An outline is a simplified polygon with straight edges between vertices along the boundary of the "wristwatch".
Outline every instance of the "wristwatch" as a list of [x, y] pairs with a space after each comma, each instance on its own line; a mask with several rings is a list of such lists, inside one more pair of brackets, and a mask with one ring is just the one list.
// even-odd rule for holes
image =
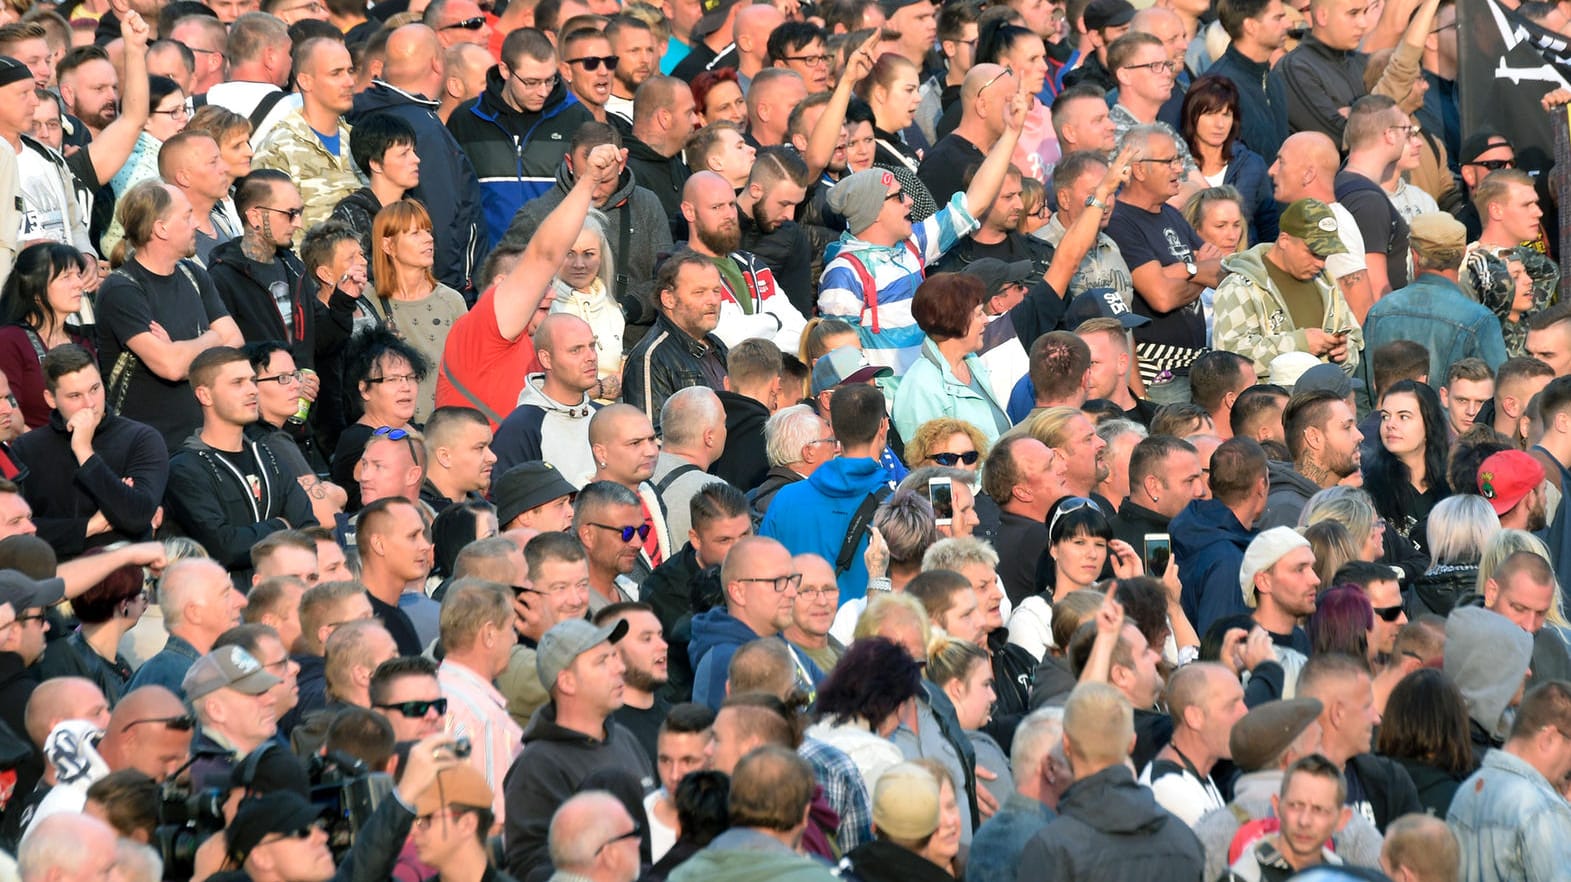
[[1093, 194], [1086, 196], [1084, 203], [1085, 207], [1095, 207], [1104, 211], [1108, 211], [1108, 205]]
[[1184, 267], [1188, 276], [1188, 278], [1192, 280], [1198, 273], [1198, 265], [1192, 260], [1184, 262]]

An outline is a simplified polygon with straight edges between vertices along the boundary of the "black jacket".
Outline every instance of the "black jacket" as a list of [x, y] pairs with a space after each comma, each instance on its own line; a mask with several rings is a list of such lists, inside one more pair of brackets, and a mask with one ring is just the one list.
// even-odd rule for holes
[[256, 437], [256, 429], [248, 429], [244, 446], [256, 468], [258, 484], [255, 490], [229, 460], [194, 435], [171, 458], [169, 479], [165, 497], [167, 524], [201, 544], [216, 561], [227, 568], [238, 585], [249, 585], [251, 573], [250, 548], [258, 540], [280, 530], [316, 525], [309, 498], [298, 482], [287, 475], [268, 443]]
[[1245, 57], [1231, 45], [1205, 72], [1232, 80], [1239, 94], [1239, 141], [1263, 157], [1275, 157], [1288, 133], [1287, 117], [1288, 103], [1285, 79], [1270, 77], [1270, 63], [1256, 62]]
[[859, 845], [843, 857], [839, 867], [840, 878], [868, 882], [953, 882], [954, 878], [948, 871], [913, 851], [889, 841], [874, 840]]
[[330, 460], [336, 447], [340, 433], [351, 423], [358, 419], [362, 411], [358, 390], [345, 381], [344, 350], [354, 332], [354, 324], [357, 311], [380, 323], [379, 313], [365, 302], [370, 290], [357, 299], [336, 288], [324, 304], [318, 296], [312, 298], [316, 324], [315, 357], [321, 388], [308, 418], [322, 455]]
[[803, 476], [784, 466], [776, 466], [770, 468], [762, 482], [747, 493], [752, 509], [752, 515], [756, 525], [761, 522], [776, 493], [785, 486], [805, 479]]
[[764, 233], [749, 214], [743, 213], [740, 218], [741, 240], [740, 250], [750, 252], [773, 272], [782, 291], [799, 312], [808, 317], [814, 316], [816, 309], [817, 289], [812, 272], [813, 253], [809, 238], [803, 227], [792, 221], [783, 222], [772, 232]]
[[694, 667], [689, 656], [692, 616], [721, 604], [724, 600], [717, 566], [700, 569], [692, 543], [688, 543], [649, 574], [641, 584], [641, 596], [653, 609], [660, 621], [669, 646], [667, 683], [664, 692], [673, 702], [688, 700], [691, 696], [694, 677]]
[[771, 414], [767, 406], [753, 398], [726, 390], [718, 390], [717, 394], [725, 410], [726, 442], [721, 457], [711, 465], [709, 472], [746, 492], [762, 484], [769, 473], [764, 427]]
[[[61, 558], [75, 557], [90, 547], [98, 547], [121, 541], [140, 541], [151, 537], [153, 517], [163, 500], [169, 469], [169, 456], [161, 433], [144, 424], [111, 414], [103, 417], [92, 438], [93, 456], [79, 466], [71, 447], [71, 436], [57, 410], [51, 411], [48, 424], [29, 431], [14, 442], [11, 451], [30, 471], [30, 479], [22, 485], [23, 495], [31, 507], [39, 538], [47, 540]], [[85, 536], [87, 523], [95, 512], [102, 512], [112, 530], [89, 537]]]
[[1392, 821], [1406, 814], [1425, 812], [1413, 781], [1406, 771], [1394, 760], [1369, 753], [1353, 756], [1348, 762], [1346, 771], [1356, 775], [1373, 810], [1376, 826], [1383, 835]]
[[320, 655], [297, 653], [289, 656], [300, 667], [297, 675], [298, 697], [296, 705], [278, 721], [280, 732], [286, 737], [312, 712], [323, 708], [327, 703], [325, 676], [325, 658]]
[[627, 165], [640, 185], [651, 191], [658, 199], [668, 219], [679, 216], [683, 188], [690, 172], [680, 153], [673, 157], [665, 157], [634, 136], [626, 136], [623, 143], [628, 152]]
[[215, 247], [209, 257], [208, 272], [225, 306], [247, 342], [271, 340], [289, 347], [297, 367], [315, 369], [315, 282], [310, 280], [302, 290], [302, 280], [306, 273], [303, 265], [291, 248], [277, 248], [275, 262], [279, 264], [292, 301], [292, 321], [287, 328], [268, 284], [273, 276], [260, 274], [260, 265], [243, 254], [243, 237], [230, 240]]
[[1020, 722], [1029, 711], [1031, 691], [1038, 662], [1027, 649], [1008, 643], [1008, 628], [1000, 628], [986, 634], [987, 649], [991, 653], [996, 697], [991, 719], [982, 730], [995, 739], [1007, 756], [1011, 750], [1013, 736]]
[[701, 341], [692, 338], [661, 313], [648, 333], [628, 354], [624, 368], [623, 401], [644, 410], [658, 432], [660, 411], [667, 398], [681, 389], [694, 386], [707, 386], [718, 391], [724, 374], [728, 348], [711, 332]]
[[383, 207], [379, 199], [369, 187], [363, 187], [342, 198], [333, 209], [331, 217], [346, 223], [358, 234], [363, 254], [369, 263], [373, 254], [371, 241], [374, 219]]
[[1148, 533], [1169, 533], [1169, 518], [1133, 502], [1130, 497], [1125, 497], [1115, 514], [1110, 521], [1115, 538], [1128, 543], [1136, 552], [1144, 557], [1144, 536]]
[[481, 202], [481, 188], [474, 166], [453, 135], [437, 115], [438, 102], [401, 90], [377, 78], [369, 89], [356, 95], [347, 119], [353, 126], [363, 115], [384, 111], [409, 123], [416, 133], [415, 149], [420, 161], [418, 186], [406, 195], [420, 201], [431, 215], [435, 245], [433, 272], [441, 282], [460, 292], [472, 305], [476, 295], [474, 283], [488, 248]]
[[1127, 767], [1117, 764], [1073, 783], [1060, 799], [1059, 815], [1025, 845], [1018, 866], [1042, 868], [1042, 880], [1118, 880], [1122, 882], [1203, 882], [1205, 861], [1203, 847], [1188, 826], [1157, 804], [1149, 789], [1138, 784]]

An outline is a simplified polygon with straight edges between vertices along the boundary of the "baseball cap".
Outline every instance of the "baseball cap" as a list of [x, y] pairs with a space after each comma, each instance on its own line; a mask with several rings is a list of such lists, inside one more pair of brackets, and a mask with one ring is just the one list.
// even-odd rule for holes
[[1105, 317], [1119, 319], [1125, 330], [1130, 330], [1149, 324], [1151, 319], [1133, 313], [1119, 292], [1111, 288], [1092, 288], [1077, 296], [1070, 304], [1065, 314], [1065, 327], [1071, 331], [1088, 320]]
[[1291, 527], [1282, 526], [1264, 530], [1252, 539], [1246, 549], [1240, 569], [1240, 585], [1247, 605], [1253, 609], [1256, 605], [1254, 578], [1257, 573], [1269, 569], [1294, 549], [1311, 547], [1309, 541]]
[[909, 762], [898, 764], [886, 770], [878, 779], [874, 789], [872, 812], [873, 821], [878, 830], [900, 840], [915, 841], [931, 835], [938, 828], [940, 819], [940, 787], [933, 774], [920, 766]]
[[1497, 516], [1506, 514], [1543, 482], [1545, 475], [1544, 468], [1532, 455], [1519, 450], [1504, 450], [1490, 455], [1479, 466], [1477, 481], [1480, 494], [1489, 501]]
[[0, 570], [0, 603], [9, 603], [16, 614], [20, 615], [25, 609], [50, 606], [60, 601], [64, 595], [64, 581], [59, 578], [35, 580], [15, 569]]
[[498, 521], [504, 528], [521, 514], [564, 496], [575, 496], [578, 490], [552, 464], [541, 461], [532, 461], [517, 465], [509, 469], [493, 482], [492, 495], [497, 508]]
[[223, 688], [231, 688], [248, 695], [260, 695], [282, 680], [268, 672], [255, 657], [239, 646], [226, 646], [214, 650], [198, 659], [187, 671], [182, 681], [182, 690], [188, 700], [197, 699]]
[[249, 798], [242, 802], [225, 832], [229, 853], [236, 863], [244, 863], [250, 852], [268, 835], [293, 833], [318, 821], [327, 813], [329, 807], [314, 805], [294, 791], [276, 791], [262, 796]]
[[1236, 723], [1230, 733], [1230, 752], [1236, 766], [1243, 771], [1254, 771], [1266, 768], [1271, 762], [1282, 754], [1322, 712], [1323, 706], [1319, 700], [1311, 698], [1269, 701], [1252, 709]]
[[812, 375], [812, 394], [815, 396], [824, 391], [845, 384], [865, 382], [870, 379], [889, 377], [894, 373], [888, 366], [869, 365], [862, 350], [854, 346], [843, 346], [826, 353], [814, 363]]
[[693, 27], [691, 32], [694, 39], [707, 36], [720, 29], [724, 24], [732, 7], [736, 5], [741, 0], [701, 0], [700, 6], [704, 14]]
[[996, 258], [983, 258], [966, 265], [964, 272], [978, 278], [984, 285], [988, 298], [997, 295], [1006, 284], [1028, 284], [1033, 274], [1033, 263], [1029, 260], [1023, 260], [1007, 262]]
[[573, 663], [579, 655], [604, 642], [617, 643], [626, 633], [629, 626], [626, 619], [619, 619], [614, 623], [598, 628], [584, 619], [570, 619], [558, 623], [544, 634], [538, 644], [536, 664], [541, 683], [549, 690], [555, 685], [558, 675]]
[[1353, 392], [1364, 388], [1364, 383], [1360, 380], [1349, 377], [1339, 364], [1321, 363], [1303, 372], [1294, 385], [1292, 391], [1294, 395], [1318, 391], [1329, 391], [1344, 399]]
[[1299, 378], [1316, 366], [1323, 363], [1319, 358], [1309, 353], [1300, 351], [1290, 351], [1282, 353], [1270, 360], [1268, 373], [1269, 382], [1286, 388], [1294, 388]]
[[415, 814], [421, 816], [432, 814], [449, 805], [459, 805], [477, 808], [490, 808], [493, 804], [493, 795], [483, 774], [467, 761], [438, 772], [436, 780], [425, 789], [416, 801]]
[[1125, 0], [1094, 0], [1086, 8], [1082, 18], [1087, 31], [1104, 29], [1129, 24], [1136, 11], [1133, 5]]
[[1481, 155], [1493, 149], [1512, 146], [1508, 138], [1499, 132], [1491, 129], [1480, 129], [1475, 131], [1462, 141], [1459, 156], [1459, 164], [1471, 164]]
[[1339, 223], [1329, 206], [1318, 200], [1305, 198], [1295, 201], [1284, 210], [1280, 219], [1280, 228], [1282, 232], [1303, 240], [1314, 255], [1321, 258], [1346, 253], [1346, 248], [1339, 234]]

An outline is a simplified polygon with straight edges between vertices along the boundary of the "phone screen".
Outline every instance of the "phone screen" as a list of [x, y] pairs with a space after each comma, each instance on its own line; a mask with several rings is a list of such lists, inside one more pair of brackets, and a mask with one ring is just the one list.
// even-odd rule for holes
[[952, 522], [953, 515], [952, 484], [949, 478], [929, 480], [928, 488], [929, 498], [934, 512], [936, 524], [947, 524]]
[[1170, 544], [1170, 538], [1168, 534], [1146, 534], [1144, 538], [1144, 559], [1146, 574], [1159, 578], [1166, 571], [1171, 553]]

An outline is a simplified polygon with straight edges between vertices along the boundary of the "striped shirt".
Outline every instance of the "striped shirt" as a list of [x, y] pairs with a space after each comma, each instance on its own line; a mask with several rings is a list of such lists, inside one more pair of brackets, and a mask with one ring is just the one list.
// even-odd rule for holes
[[493, 793], [493, 811], [497, 824], [505, 820], [504, 777], [522, 748], [522, 729], [507, 712], [507, 701], [491, 682], [484, 680], [472, 670], [445, 658], [438, 670], [438, 680], [443, 696], [448, 699], [448, 723], [455, 736], [468, 736], [473, 744], [469, 762], [484, 775]]

